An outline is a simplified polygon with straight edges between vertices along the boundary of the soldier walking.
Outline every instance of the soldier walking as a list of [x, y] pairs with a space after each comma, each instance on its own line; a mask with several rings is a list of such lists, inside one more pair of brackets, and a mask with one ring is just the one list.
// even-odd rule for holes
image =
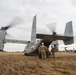
[[51, 46], [52, 50], [51, 48], [51, 53], [54, 59], [55, 57], [55, 47]]
[[41, 58], [44, 59], [46, 59], [46, 53], [47, 47], [43, 44], [45, 43], [42, 43], [39, 48], [39, 54], [41, 54]]

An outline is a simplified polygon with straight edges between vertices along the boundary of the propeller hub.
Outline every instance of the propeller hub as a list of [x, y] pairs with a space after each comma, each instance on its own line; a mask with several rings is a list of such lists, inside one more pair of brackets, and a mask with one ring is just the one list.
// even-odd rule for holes
[[56, 32], [53, 32], [53, 35], [56, 35]]

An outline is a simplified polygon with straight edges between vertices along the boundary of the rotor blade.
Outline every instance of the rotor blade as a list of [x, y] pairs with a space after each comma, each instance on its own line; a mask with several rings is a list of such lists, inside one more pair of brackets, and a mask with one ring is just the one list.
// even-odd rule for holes
[[52, 33], [56, 31], [56, 22], [48, 24], [47, 25], [48, 28]]
[[15, 17], [9, 25], [1, 28], [2, 30], [6, 30], [16, 25], [20, 24], [24, 22], [24, 20], [18, 17]]
[[12, 20], [13, 21], [9, 24], [12, 25], [16, 25], [20, 24], [24, 22], [24, 20], [17, 16]]
[[11, 35], [6, 32], [6, 36], [9, 37], [13, 38]]

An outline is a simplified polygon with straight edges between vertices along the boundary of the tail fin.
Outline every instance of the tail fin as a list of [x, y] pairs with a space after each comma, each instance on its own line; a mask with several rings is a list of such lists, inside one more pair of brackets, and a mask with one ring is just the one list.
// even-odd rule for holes
[[72, 21], [71, 21], [67, 23], [66, 22], [65, 33], [64, 31], [64, 36], [67, 36], [71, 38], [66, 40], [64, 42], [65, 46], [66, 45], [74, 43], [73, 34], [73, 30]]
[[72, 21], [71, 21], [67, 23], [66, 22], [66, 26], [64, 34], [66, 36], [73, 36], [73, 32]]
[[31, 43], [36, 42], [36, 14], [33, 18], [32, 30], [31, 37]]

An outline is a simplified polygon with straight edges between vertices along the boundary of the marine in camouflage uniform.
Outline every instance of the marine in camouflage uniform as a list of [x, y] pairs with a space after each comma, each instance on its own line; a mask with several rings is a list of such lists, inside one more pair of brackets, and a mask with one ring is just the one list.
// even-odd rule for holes
[[46, 52], [47, 48], [44, 44], [43, 42], [41, 46], [40, 44], [39, 51], [40, 55], [41, 54], [42, 59], [46, 59]]
[[50, 55], [49, 49], [46, 47], [46, 57], [48, 58]]
[[52, 46], [51, 45], [52, 50], [51, 48], [51, 53], [53, 57], [54, 59], [55, 57], [56, 48]]

